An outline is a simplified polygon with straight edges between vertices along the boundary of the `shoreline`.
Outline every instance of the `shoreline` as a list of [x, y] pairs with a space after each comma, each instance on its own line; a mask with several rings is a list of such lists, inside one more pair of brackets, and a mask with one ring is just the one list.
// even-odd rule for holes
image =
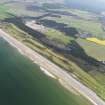
[[47, 70], [42, 67], [40, 67], [41, 71], [48, 76], [54, 79], [57, 79], [57, 77], [55, 76]]
[[54, 75], [56, 77], [62, 80], [64, 84], [63, 83], [64, 87], [68, 87], [70, 91], [71, 87], [72, 88], [82, 95], [95, 105], [105, 105], [105, 103], [102, 99], [97, 96], [95, 92], [92, 91], [92, 90], [85, 86], [74, 78], [64, 70], [53, 63], [39, 54], [23, 44], [19, 41], [14, 38], [6, 33], [2, 30], [0, 28], [0, 37], [2, 37], [4, 39], [10, 44], [14, 47], [23, 55], [27, 57], [35, 63], [39, 65], [41, 67], [45, 69], [50, 73]]
[[52, 78], [53, 79], [57, 80], [60, 84], [61, 85], [69, 91], [75, 94], [75, 95], [79, 95], [79, 93], [75, 92], [77, 91], [72, 88], [73, 87], [68, 87], [68, 85], [66, 85], [66, 84], [62, 79], [58, 78], [54, 75], [52, 74], [47, 70], [42, 67], [40, 67], [41, 71], [46, 75]]

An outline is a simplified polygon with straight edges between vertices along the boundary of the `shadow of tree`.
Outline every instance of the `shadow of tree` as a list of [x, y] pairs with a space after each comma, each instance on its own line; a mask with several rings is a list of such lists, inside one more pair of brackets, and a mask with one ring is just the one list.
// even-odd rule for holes
[[103, 63], [96, 60], [96, 59], [86, 54], [85, 50], [75, 41], [72, 41], [70, 45], [67, 46], [71, 49], [70, 52], [66, 52], [65, 56], [67, 57], [71, 57], [77, 64], [79, 66], [82, 68], [83, 68], [83, 70], [87, 71], [85, 72], [94, 71], [92, 70], [96, 71], [97, 69], [97, 71], [105, 73], [105, 65], [103, 64], [101, 64]]
[[75, 18], [76, 19], [83, 19], [77, 15], [74, 14], [66, 11], [55, 10], [57, 11], [53, 10], [47, 10], [45, 11], [53, 14], [55, 14], [67, 16], [71, 16]]
[[52, 20], [43, 19], [45, 20], [40, 20], [40, 24], [42, 24], [47, 27], [48, 27], [59, 30], [60, 31], [65, 33], [66, 35], [71, 36], [75, 38], [77, 38], [76, 35], [78, 34], [78, 30], [77, 32], [76, 28], [72, 27], [68, 27], [67, 24], [59, 23], [56, 22]]
[[15, 17], [16, 18], [11, 18], [3, 20], [6, 22], [11, 23], [12, 23], [18, 27], [20, 29], [32, 36], [39, 41], [41, 41], [39, 42], [53, 49], [59, 50], [57, 49], [62, 50], [64, 49], [62, 48], [57, 46], [57, 42], [56, 44], [55, 42], [48, 39], [47, 39], [46, 35], [38, 31], [34, 30], [33, 29], [29, 27], [24, 24], [21, 18]]
[[54, 17], [61, 18], [61, 16], [56, 14], [48, 13], [46, 13], [40, 16], [32, 16], [34, 17], [30, 16], [24, 16], [21, 18], [28, 20], [34, 20], [38, 21], [46, 17]]
[[43, 10], [43, 8], [37, 5], [28, 5], [26, 8], [26, 10], [31, 11], [35, 11], [39, 12]]

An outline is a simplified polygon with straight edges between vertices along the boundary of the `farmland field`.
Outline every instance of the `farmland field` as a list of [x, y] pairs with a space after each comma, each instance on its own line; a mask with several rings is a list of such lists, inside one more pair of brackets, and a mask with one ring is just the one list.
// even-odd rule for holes
[[4, 19], [8, 17], [10, 17], [10, 16], [7, 12], [8, 8], [2, 5], [0, 5], [0, 19]]
[[101, 23], [95, 21], [91, 21], [79, 19], [76, 19], [72, 17], [63, 16], [60, 18], [48, 18], [50, 21], [50, 19], [59, 23], [63, 23], [68, 25], [70, 27], [74, 27], [82, 34], [87, 33], [94, 37], [100, 38], [101, 39], [105, 39], [105, 34], [104, 36], [105, 33], [102, 28], [102, 27]]
[[103, 62], [105, 59], [105, 46], [98, 44], [97, 44], [93, 42], [88, 41], [84, 39], [79, 38], [76, 40], [81, 46], [82, 47], [83, 47], [87, 54], [95, 58], [100, 61], [102, 60]]

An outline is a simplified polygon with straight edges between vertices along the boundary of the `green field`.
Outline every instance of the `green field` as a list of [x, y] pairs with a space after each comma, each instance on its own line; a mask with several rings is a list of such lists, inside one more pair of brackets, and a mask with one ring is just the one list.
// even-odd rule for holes
[[17, 16], [27, 16], [25, 17], [30, 16], [31, 17], [40, 16], [44, 14], [43, 12], [33, 11], [31, 11], [27, 9], [26, 10], [27, 4], [21, 3], [22, 4], [18, 3], [12, 2], [14, 3], [8, 3], [4, 5], [9, 8], [8, 11], [8, 12], [13, 14]]
[[4, 19], [4, 18], [8, 17], [7, 13], [6, 15], [7, 9], [5, 6], [1, 5], [0, 6], [0, 19]]
[[85, 51], [89, 56], [91, 56], [100, 61], [105, 61], [105, 46], [99, 45], [95, 43], [91, 42], [88, 41], [84, 39], [79, 38], [76, 40], [79, 44]]
[[92, 34], [93, 37], [96, 37], [101, 39], [105, 39], [105, 32], [103, 31], [101, 23], [94, 21], [89, 21], [81, 19], [76, 19], [72, 17], [64, 16], [60, 17], [62, 18], [50, 18], [50, 19], [55, 21], [59, 23], [64, 23], [68, 25], [70, 27], [74, 27], [82, 34], [87, 33]]
[[90, 20], [97, 21], [99, 16], [97, 14], [86, 11], [83, 11], [75, 9], [71, 9], [67, 10], [67, 11], [74, 14], [75, 15], [76, 15], [85, 20]]
[[50, 40], [56, 42], [54, 43], [61, 45], [65, 45], [63, 46], [70, 44], [70, 41], [74, 39], [73, 38], [66, 35], [64, 35], [66, 34], [55, 29], [47, 28], [47, 29], [45, 33], [46, 37]]
[[[32, 16], [36, 17], [34, 16], [40, 16], [44, 14], [41, 12], [34, 11], [36, 12], [32, 11], [26, 10], [26, 5], [22, 4], [15, 3], [13, 2], [14, 3], [0, 4], [0, 19], [4, 20], [6, 18], [12, 18], [10, 17], [17, 16], [27, 16], [25, 17], [29, 16], [34, 17]], [[12, 15], [13, 15], [14, 16], [12, 16]]]
[[0, 20], [3, 20], [7, 18], [11, 18], [15, 16], [13, 15], [9, 12], [8, 13], [9, 8], [7, 6], [3, 5], [0, 4]]
[[[55, 11], [66, 12], [71, 13], [78, 16], [79, 17], [84, 20], [92, 20], [97, 21], [99, 16], [96, 14], [91, 12], [79, 10], [80, 9], [74, 9], [70, 8], [72, 9], [65, 8], [61, 9], [63, 8], [59, 9], [53, 9], [53, 11], [57, 12]], [[51, 10], [51, 9], [50, 8], [50, 10]]]

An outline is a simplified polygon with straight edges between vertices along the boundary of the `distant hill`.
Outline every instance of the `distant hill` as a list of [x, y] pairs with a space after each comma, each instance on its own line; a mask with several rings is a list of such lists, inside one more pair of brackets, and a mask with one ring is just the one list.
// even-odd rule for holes
[[21, 1], [28, 2], [35, 2], [50, 3], [64, 3], [67, 7], [79, 9], [86, 10], [98, 13], [104, 11], [105, 11], [105, 0], [0, 0], [0, 3], [4, 3], [9, 2], [18, 1], [23, 2]]
[[0, 0], [0, 3], [8, 2], [13, 1], [20, 1], [33, 2], [60, 2], [60, 3], [64, 1], [65, 0]]
[[94, 12], [98, 12], [105, 11], [105, 0], [65, 0], [65, 4], [70, 7], [79, 9], [86, 10]]

